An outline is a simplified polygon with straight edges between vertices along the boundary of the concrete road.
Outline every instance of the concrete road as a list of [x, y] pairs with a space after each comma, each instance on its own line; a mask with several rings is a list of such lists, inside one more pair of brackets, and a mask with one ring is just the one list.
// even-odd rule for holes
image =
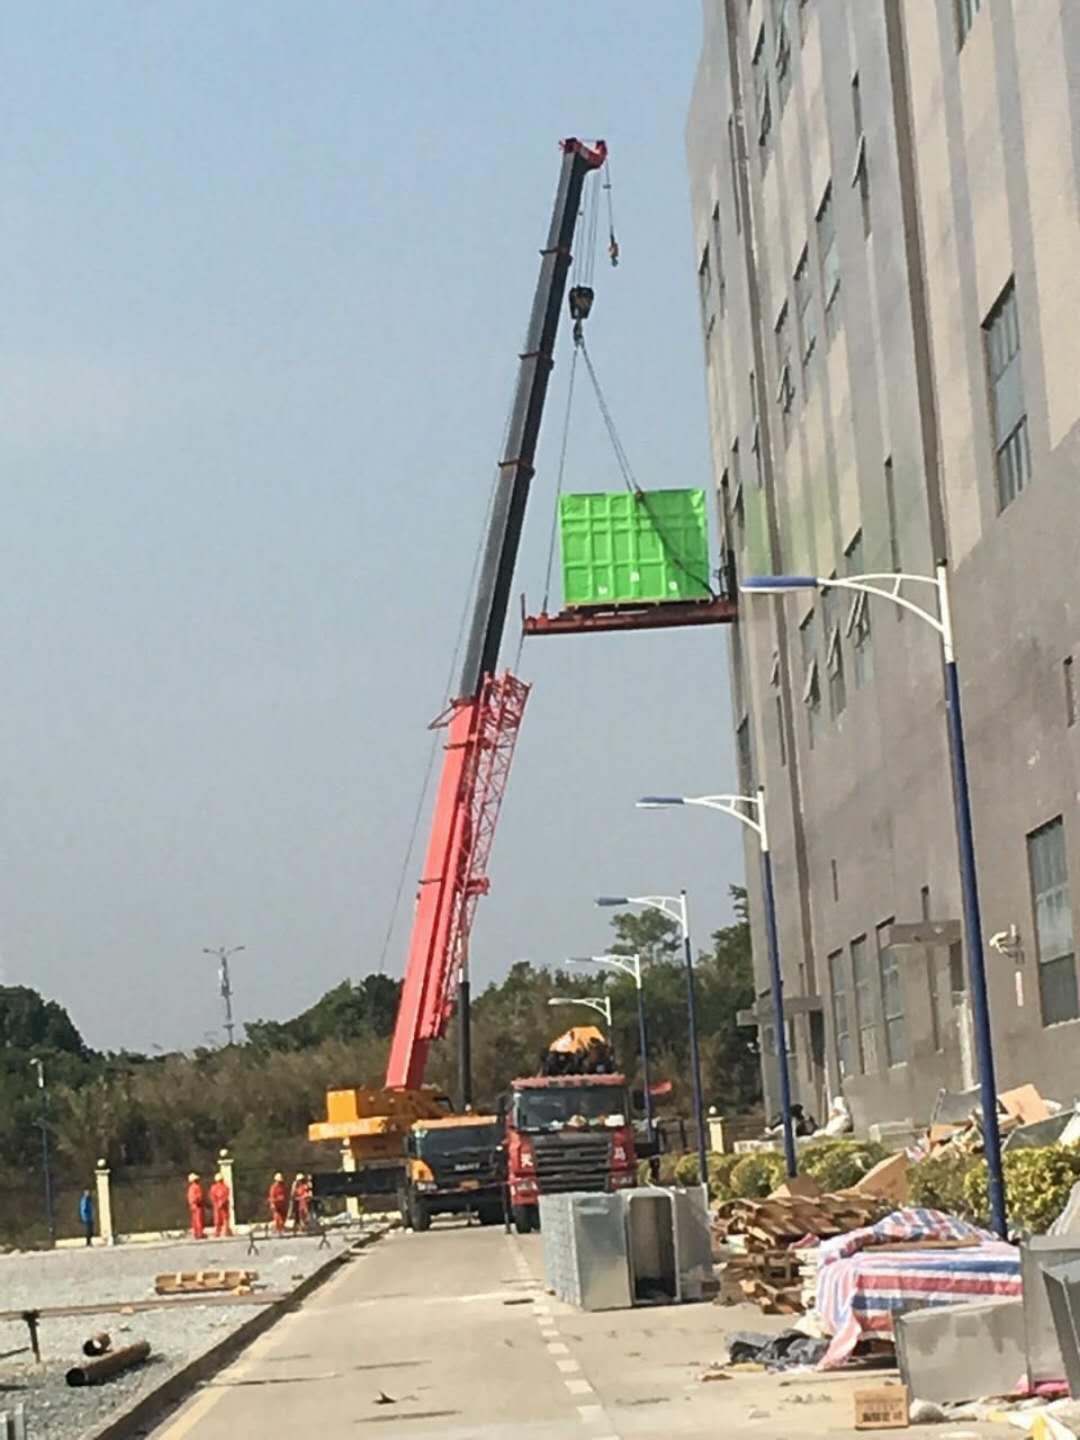
[[[383, 1435], [400, 1440], [660, 1440], [669, 1437], [851, 1437], [853, 1377], [747, 1375], [707, 1382], [701, 1377], [724, 1353], [723, 1334], [739, 1328], [780, 1329], [784, 1324], [748, 1306], [724, 1308], [709, 1304], [584, 1314], [543, 1294], [539, 1236], [507, 1237], [501, 1230], [442, 1223], [426, 1234], [395, 1233], [366, 1252], [294, 1312], [285, 1317], [153, 1432], [154, 1440], [266, 1440], [314, 1433], [320, 1440]], [[984, 1433], [980, 1426], [963, 1426], [968, 1435]]]

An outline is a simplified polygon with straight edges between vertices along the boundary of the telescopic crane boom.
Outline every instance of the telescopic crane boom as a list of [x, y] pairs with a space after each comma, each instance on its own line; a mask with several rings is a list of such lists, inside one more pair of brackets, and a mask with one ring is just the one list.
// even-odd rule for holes
[[547, 242], [541, 253], [541, 265], [492, 507], [458, 692], [442, 720], [447, 728], [445, 754], [415, 911], [401, 997], [386, 1074], [387, 1088], [417, 1089], [422, 1083], [430, 1043], [444, 1034], [454, 1007], [454, 980], [460, 977], [464, 1102], [469, 1101], [467, 943], [476, 900], [488, 890], [487, 861], [529, 687], [508, 671], [498, 675], [499, 658], [560, 317], [571, 260], [571, 246], [587, 174], [603, 165], [607, 147], [570, 138], [562, 142], [562, 163]]

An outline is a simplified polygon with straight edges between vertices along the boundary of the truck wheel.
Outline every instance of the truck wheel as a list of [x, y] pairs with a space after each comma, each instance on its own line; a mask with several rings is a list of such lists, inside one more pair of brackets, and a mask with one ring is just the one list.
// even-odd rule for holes
[[410, 1221], [412, 1230], [417, 1233], [429, 1231], [431, 1223], [431, 1215], [425, 1203], [415, 1197], [410, 1204]]
[[527, 1234], [535, 1228], [535, 1208], [528, 1206], [513, 1206], [513, 1220], [516, 1233], [520, 1235]]

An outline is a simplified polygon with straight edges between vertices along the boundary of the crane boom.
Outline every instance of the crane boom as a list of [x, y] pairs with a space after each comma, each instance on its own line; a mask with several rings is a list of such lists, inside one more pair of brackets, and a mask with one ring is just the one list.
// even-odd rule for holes
[[563, 141], [560, 176], [520, 365], [508, 432], [491, 511], [472, 618], [457, 694], [448, 712], [445, 754], [415, 911], [402, 990], [386, 1075], [386, 1087], [414, 1089], [421, 1085], [430, 1042], [444, 1033], [453, 1009], [453, 980], [463, 963], [476, 899], [488, 889], [486, 866], [528, 688], [509, 672], [497, 675], [500, 652], [569, 268], [572, 242], [586, 176], [604, 163], [607, 151], [602, 141], [593, 146], [572, 138]]

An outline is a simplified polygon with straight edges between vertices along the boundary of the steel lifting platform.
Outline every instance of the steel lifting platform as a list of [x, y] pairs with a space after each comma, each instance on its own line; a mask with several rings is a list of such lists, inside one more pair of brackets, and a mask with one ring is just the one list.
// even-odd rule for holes
[[607, 609], [596, 607], [578, 607], [551, 614], [544, 612], [534, 616], [527, 615], [522, 601], [522, 627], [525, 636], [605, 633], [664, 629], [733, 623], [737, 617], [737, 605], [735, 600], [721, 597], [708, 600], [692, 601], [670, 601], [620, 605]]

